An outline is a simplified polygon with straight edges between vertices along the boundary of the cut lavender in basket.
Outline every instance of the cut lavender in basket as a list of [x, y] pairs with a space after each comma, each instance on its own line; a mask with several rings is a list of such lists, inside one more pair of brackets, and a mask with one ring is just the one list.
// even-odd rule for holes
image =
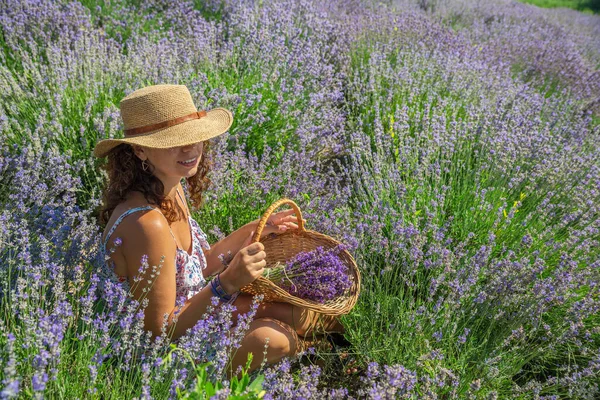
[[270, 280], [289, 293], [297, 297], [322, 303], [336, 298], [343, 295], [352, 285], [348, 268], [337, 255], [341, 251], [345, 250], [345, 246], [341, 244], [333, 248], [326, 250], [322, 247], [318, 247], [314, 250], [309, 252], [301, 252], [284, 264], [277, 264], [273, 267], [265, 270], [264, 277]]

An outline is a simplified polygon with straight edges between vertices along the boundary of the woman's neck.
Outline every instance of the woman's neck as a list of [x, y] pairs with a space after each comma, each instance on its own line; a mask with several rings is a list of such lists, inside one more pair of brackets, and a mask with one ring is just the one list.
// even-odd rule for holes
[[176, 202], [177, 192], [178, 184], [172, 187], [168, 190], [165, 187], [165, 196], [175, 202]]
[[176, 192], [181, 180], [176, 178], [164, 179], [159, 178], [163, 184], [164, 188], [163, 194], [168, 198], [174, 201], [176, 201], [177, 192], [176, 194]]

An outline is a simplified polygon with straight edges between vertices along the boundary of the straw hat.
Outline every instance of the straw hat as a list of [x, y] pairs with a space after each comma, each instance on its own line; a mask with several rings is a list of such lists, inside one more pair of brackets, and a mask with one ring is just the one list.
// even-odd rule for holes
[[203, 141], [222, 134], [229, 130], [233, 121], [233, 114], [225, 108], [215, 108], [208, 111], [204, 110], [198, 111], [186, 86], [180, 85], [159, 84], [138, 89], [121, 100], [120, 105], [121, 116], [124, 124], [124, 139], [108, 139], [99, 141], [94, 148], [94, 156], [99, 157], [104, 157], [115, 147], [122, 143], [138, 144], [145, 147], [158, 148], [169, 148], [187, 145]]

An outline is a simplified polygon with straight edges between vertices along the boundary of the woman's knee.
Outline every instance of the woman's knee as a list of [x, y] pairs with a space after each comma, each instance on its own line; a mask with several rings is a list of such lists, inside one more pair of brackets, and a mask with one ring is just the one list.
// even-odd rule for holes
[[310, 328], [312, 315], [309, 310], [288, 303], [276, 302], [271, 302], [269, 303], [262, 303], [258, 310], [256, 318], [271, 318], [284, 323], [288, 327], [293, 330], [296, 335], [304, 335]]
[[267, 350], [268, 359], [272, 359], [281, 358], [295, 353], [298, 345], [298, 337], [295, 331], [288, 325], [276, 319], [267, 317], [257, 319], [252, 322], [249, 331], [246, 336], [249, 340], [253, 342], [255, 348], [261, 345]]

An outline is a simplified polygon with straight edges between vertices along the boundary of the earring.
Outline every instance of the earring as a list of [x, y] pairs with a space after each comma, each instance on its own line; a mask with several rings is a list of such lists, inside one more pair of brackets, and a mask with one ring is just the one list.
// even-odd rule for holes
[[147, 162], [146, 164], [146, 160], [143, 160], [142, 163], [142, 169], [145, 171], [149, 170], [147, 169], [149, 168]]

